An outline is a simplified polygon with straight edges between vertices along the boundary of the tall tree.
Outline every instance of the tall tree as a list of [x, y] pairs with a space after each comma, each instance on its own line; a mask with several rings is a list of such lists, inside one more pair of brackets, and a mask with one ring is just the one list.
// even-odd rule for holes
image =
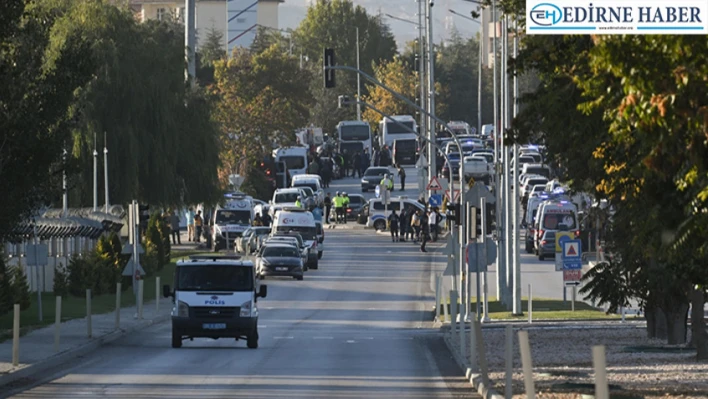
[[[356, 40], [356, 29], [359, 29], [360, 68], [371, 76], [374, 72], [373, 65], [381, 61], [391, 60], [397, 51], [395, 40], [392, 33], [381, 17], [369, 15], [363, 7], [354, 5], [351, 0], [318, 0], [309, 7], [305, 18], [293, 33], [294, 54], [302, 54], [314, 65], [321, 67], [323, 48], [334, 48], [337, 65], [356, 66], [357, 45]], [[328, 90], [335, 93], [324, 97], [316, 96], [317, 106], [313, 109], [320, 110], [312, 114], [312, 122], [328, 130], [333, 130], [332, 118], [325, 117], [336, 112], [336, 102], [331, 101], [331, 96], [346, 95], [354, 96], [357, 92], [356, 84], [357, 80], [356, 74], [352, 72], [337, 71], [337, 89]], [[362, 96], [368, 93], [364, 78], [362, 79]], [[321, 78], [313, 84], [322, 84]]]
[[[410, 67], [406, 65], [402, 58], [398, 57], [388, 62], [383, 62], [375, 67], [374, 77], [394, 91], [409, 99], [415, 99], [417, 90], [418, 80], [417, 73], [411, 72]], [[364, 100], [383, 112], [390, 115], [412, 114], [414, 109], [380, 86], [368, 85], [369, 95], [365, 96]], [[368, 122], [371, 126], [375, 128], [382, 117], [379, 113], [368, 107], [363, 113], [362, 119]]]
[[197, 77], [200, 83], [204, 85], [210, 85], [214, 83], [214, 66], [215, 62], [225, 58], [227, 54], [224, 48], [224, 37], [222, 32], [211, 27], [206, 32], [203, 43], [199, 47], [196, 55], [197, 65]]
[[295, 143], [295, 130], [307, 125], [310, 107], [314, 101], [309, 91], [310, 74], [307, 70], [299, 68], [297, 59], [283, 52], [276, 44], [268, 49], [255, 55], [249, 49], [237, 48], [229, 59], [217, 62], [215, 75], [216, 79], [215, 92], [221, 99], [215, 116], [221, 125], [222, 161], [221, 178], [224, 183], [229, 174], [237, 173], [247, 177], [250, 165], [270, 154], [274, 144], [286, 145]]
[[[8, 0], [2, 2], [0, 17], [0, 107], [0, 142], [0, 179], [3, 183], [4, 188], [0, 213], [0, 231], [4, 233], [41, 205], [48, 203], [60, 189], [60, 176], [66, 165], [61, 162], [62, 150], [70, 139], [74, 118], [67, 112], [72, 102], [75, 91], [91, 79], [96, 61], [91, 55], [91, 48], [95, 43], [75, 31], [68, 31], [54, 28], [54, 23], [70, 17], [63, 10], [66, 2], [57, 0], [31, 3], [20, 0]], [[92, 5], [81, 2], [72, 6], [68, 14], [75, 15], [87, 14]], [[83, 26], [87, 21], [78, 21]]]

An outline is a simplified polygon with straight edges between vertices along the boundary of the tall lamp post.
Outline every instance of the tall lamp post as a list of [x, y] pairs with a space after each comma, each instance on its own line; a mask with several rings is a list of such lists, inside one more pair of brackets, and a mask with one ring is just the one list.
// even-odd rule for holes
[[[477, 118], [477, 134], [481, 134], [482, 118], [482, 67], [483, 47], [484, 47], [482, 42], [483, 38], [482, 31], [480, 31], [480, 37], [478, 47], [479, 47], [478, 64], [478, 75]], [[478, 24], [480, 25], [480, 28], [484, 29], [484, 23], [477, 20], [466, 16], [451, 9], [449, 11], [453, 14], [462, 18]]]

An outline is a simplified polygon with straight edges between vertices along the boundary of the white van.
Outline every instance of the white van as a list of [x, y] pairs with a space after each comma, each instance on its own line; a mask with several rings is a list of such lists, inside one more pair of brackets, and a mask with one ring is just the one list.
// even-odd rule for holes
[[322, 181], [320, 176], [310, 174], [306, 174], [302, 175], [293, 176], [291, 185], [293, 188], [308, 187], [313, 191], [315, 199], [315, 205], [322, 205], [324, 201], [325, 194], [324, 193]]
[[534, 222], [534, 232], [535, 238], [534, 247], [538, 254], [541, 238], [546, 231], [574, 231], [576, 239], [580, 237], [579, 224], [577, 214], [577, 207], [571, 202], [565, 199], [554, 199], [542, 202], [539, 206]]
[[318, 244], [316, 223], [314, 217], [311, 212], [305, 210], [300, 208], [288, 207], [276, 212], [272, 228], [272, 234], [294, 232], [300, 234], [306, 247], [310, 248], [306, 265], [308, 269], [318, 269]]
[[212, 239], [212, 249], [215, 251], [225, 248], [233, 248], [234, 240], [242, 235], [244, 231], [250, 227], [255, 215], [253, 209], [253, 205], [249, 197], [244, 195], [230, 195], [224, 205], [216, 208], [213, 215], [213, 228], [211, 229]]
[[204, 338], [225, 338], [246, 339], [248, 348], [254, 349], [258, 347], [258, 318], [257, 297], [265, 298], [267, 294], [267, 285], [259, 284], [254, 271], [253, 262], [240, 260], [238, 256], [215, 256], [195, 255], [186, 260], [177, 261], [174, 276], [174, 291], [167, 285], [163, 285], [163, 297], [173, 297], [174, 306], [171, 313], [172, 323], [172, 348], [181, 348], [183, 339]]
[[286, 148], [280, 148], [273, 150], [272, 155], [276, 163], [279, 162], [283, 162], [286, 164], [290, 177], [307, 173], [307, 168], [309, 164], [308, 155], [308, 147], [288, 147]]
[[[425, 207], [417, 201], [404, 196], [400, 196], [398, 197], [391, 197], [388, 206], [385, 207], [383, 201], [380, 199], [370, 199], [368, 205], [364, 207], [363, 211], [366, 218], [367, 216], [366, 227], [372, 227], [378, 230], [385, 230], [386, 228], [388, 217], [394, 209], [399, 215], [402, 209], [407, 211], [412, 207], [417, 210], [425, 211]], [[440, 219], [437, 224], [440, 226], [444, 225], [445, 217], [444, 213], [440, 211]]]

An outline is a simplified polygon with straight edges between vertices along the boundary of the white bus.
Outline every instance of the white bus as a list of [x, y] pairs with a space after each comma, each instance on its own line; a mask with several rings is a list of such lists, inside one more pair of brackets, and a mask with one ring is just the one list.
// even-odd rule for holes
[[336, 126], [338, 142], [338, 153], [343, 154], [345, 149], [348, 155], [352, 155], [358, 152], [362, 152], [366, 151], [370, 159], [372, 154], [371, 135], [371, 129], [368, 123], [363, 121], [340, 121]]
[[393, 119], [383, 118], [379, 124], [380, 144], [382, 148], [385, 145], [392, 149], [395, 140], [417, 140], [419, 136], [415, 133], [412, 133], [395, 122], [394, 120], [410, 128], [414, 132], [418, 132], [418, 126], [413, 116], [409, 115], [397, 115], [390, 117]]

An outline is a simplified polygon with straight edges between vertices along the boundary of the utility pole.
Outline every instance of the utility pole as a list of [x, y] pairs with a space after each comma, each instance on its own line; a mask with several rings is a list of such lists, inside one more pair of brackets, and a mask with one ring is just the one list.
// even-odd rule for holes
[[[359, 74], [357, 74], [357, 120], [361, 122], [361, 104], [360, 106], [361, 98], [361, 78]], [[357, 69], [361, 70], [360, 69], [360, 58], [359, 29], [360, 28], [356, 27], [356, 57]]]
[[185, 79], [194, 84], [194, 81], [196, 73], [195, 53], [196, 41], [195, 20], [196, 8], [195, 4], [197, 0], [185, 0], [185, 10], [186, 14], [185, 19], [185, 45], [187, 68]]
[[105, 213], [109, 213], [109, 208], [110, 204], [109, 199], [108, 171], [108, 159], [107, 140], [107, 136], [104, 131], [104, 151], [103, 149], [104, 157], [104, 173], [105, 207]]
[[[514, 232], [513, 252], [514, 274], [513, 282], [514, 284], [514, 291], [513, 314], [518, 315], [522, 315], [521, 304], [521, 276], [519, 238], [520, 234], [519, 221], [520, 198], [519, 193], [515, 191], [513, 212]], [[516, 71], [516, 67], [514, 67], [513, 86], [513, 115], [514, 119], [518, 115], [519, 95], [519, 90], [518, 79]], [[518, 18], [514, 17], [513, 25], [514, 29], [513, 56], [515, 61], [518, 55]], [[514, 181], [517, 185], [514, 187], [518, 187], [518, 165], [515, 160], [514, 175]], [[518, 158], [519, 149], [518, 144], [514, 143], [514, 156]]]
[[[429, 97], [428, 102], [429, 107], [428, 111], [430, 115], [435, 115], [435, 87], [434, 66], [435, 60], [434, 45], [433, 26], [434, 22], [433, 11], [434, 1], [431, 0], [426, 8], [428, 11], [427, 17], [428, 31], [428, 92]], [[436, 126], [435, 121], [432, 117], [428, 117], [428, 141], [427, 145], [429, 158], [429, 169], [428, 173], [429, 181], [433, 179], [437, 174], [436, 155], [435, 148], [432, 143], [436, 142]], [[450, 177], [452, 178], [452, 172]]]
[[478, 92], [477, 103], [478, 107], [477, 112], [477, 134], [481, 135], [482, 133], [482, 68], [483, 50], [484, 46], [483, 41], [484, 35], [483, 33], [486, 28], [485, 24], [484, 13], [483, 11], [480, 16], [480, 29], [478, 45], [479, 46], [478, 67]]
[[499, 101], [498, 75], [497, 71], [498, 55], [497, 26], [498, 22], [496, 0], [492, 1], [491, 16], [493, 27], [492, 45], [493, 61], [493, 131], [494, 139], [495, 191], [496, 200], [495, 207], [496, 234], [497, 240], [497, 299], [503, 304], [505, 300], [505, 285], [506, 277], [505, 272], [503, 244], [503, 206], [501, 174], [500, 146]]
[[97, 165], [97, 158], [98, 154], [97, 149], [96, 134], [94, 131], [94, 139], [93, 162], [93, 212], [97, 212], [98, 202], [98, 186]]
[[[425, 78], [426, 68], [426, 62], [425, 31], [426, 33], [425, 24], [425, 0], [418, 0], [418, 38], [419, 51], [419, 80], [420, 102], [420, 107], [425, 110], [427, 105], [426, 96], [426, 82]], [[426, 134], [426, 117], [424, 113], [420, 113], [419, 132], [421, 136], [428, 137]], [[430, 149], [428, 146], [428, 152]], [[429, 152], [429, 157], [431, 156]]]
[[[511, 291], [513, 275], [513, 270], [512, 259], [510, 250], [512, 243], [512, 218], [510, 206], [510, 201], [511, 195], [517, 195], [517, 190], [511, 191], [512, 184], [515, 189], [518, 185], [511, 181], [510, 170], [510, 153], [508, 144], [504, 138], [502, 142], [503, 160], [504, 164], [503, 169], [503, 179], [504, 183], [503, 187], [504, 237], [504, 259], [506, 275], [505, 296], [506, 294], [506, 306], [510, 309], [512, 296]], [[502, 97], [502, 130], [505, 131], [509, 126], [508, 122], [509, 106], [508, 64], [508, 16], [503, 16], [501, 33], [502, 35], [502, 55], [501, 60], [502, 70], [501, 75]]]

